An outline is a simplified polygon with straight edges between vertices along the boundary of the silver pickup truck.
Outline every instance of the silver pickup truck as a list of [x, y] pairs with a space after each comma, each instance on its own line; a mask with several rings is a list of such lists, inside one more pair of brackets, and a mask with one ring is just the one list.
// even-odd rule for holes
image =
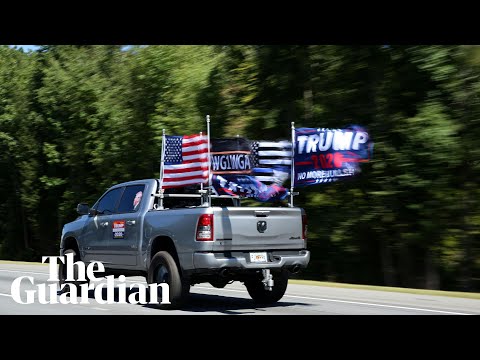
[[[255, 302], [268, 304], [279, 301], [286, 291], [289, 275], [307, 267], [311, 254], [306, 248], [307, 219], [303, 209], [294, 207], [240, 207], [240, 199], [223, 197], [213, 198], [210, 206], [202, 194], [171, 197], [159, 194], [159, 180], [147, 179], [118, 184], [107, 190], [90, 209], [87, 204], [78, 204], [77, 211], [81, 216], [64, 226], [60, 246], [60, 255], [73, 252], [75, 260], [85, 262], [100, 261], [105, 265], [106, 275], [144, 276], [148, 283], [169, 283], [171, 305], [161, 304], [161, 308], [180, 308], [186, 301], [191, 285], [207, 282], [220, 289], [232, 281], [240, 281], [244, 283], [251, 297]], [[60, 263], [60, 283], [65, 282], [65, 271]]]

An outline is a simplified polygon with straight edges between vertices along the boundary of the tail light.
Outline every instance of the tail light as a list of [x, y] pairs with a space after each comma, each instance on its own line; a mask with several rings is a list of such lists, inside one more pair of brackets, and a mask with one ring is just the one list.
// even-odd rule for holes
[[196, 240], [199, 241], [213, 241], [213, 214], [202, 214], [199, 218], [196, 231]]
[[306, 241], [307, 241], [307, 237], [308, 223], [307, 216], [306, 214], [302, 214], [302, 238]]

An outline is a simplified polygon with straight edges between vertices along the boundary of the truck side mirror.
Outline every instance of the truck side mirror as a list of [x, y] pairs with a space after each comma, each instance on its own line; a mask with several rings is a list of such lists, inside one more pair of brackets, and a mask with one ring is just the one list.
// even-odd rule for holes
[[83, 203], [79, 203], [77, 206], [77, 213], [81, 215], [85, 215], [89, 214], [89, 209], [90, 211], [88, 204]]

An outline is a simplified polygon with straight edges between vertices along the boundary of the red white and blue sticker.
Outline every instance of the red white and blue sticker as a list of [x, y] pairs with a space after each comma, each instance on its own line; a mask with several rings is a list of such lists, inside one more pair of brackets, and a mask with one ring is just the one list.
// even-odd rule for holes
[[123, 220], [116, 220], [118, 221], [114, 221], [112, 225], [113, 235], [113, 239], [123, 239], [125, 236], [125, 221]]

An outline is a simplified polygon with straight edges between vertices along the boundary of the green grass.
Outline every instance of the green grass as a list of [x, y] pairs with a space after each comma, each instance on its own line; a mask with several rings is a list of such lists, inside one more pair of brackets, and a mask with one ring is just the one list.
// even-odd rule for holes
[[342, 288], [357, 289], [366, 290], [385, 291], [394, 292], [415, 294], [424, 295], [429, 295], [444, 296], [466, 298], [476, 299], [480, 299], [480, 293], [459, 292], [435, 290], [408, 288], [391, 287], [379, 286], [367, 285], [349, 284], [343, 283], [325, 282], [309, 280], [302, 280], [290, 279], [289, 282], [294, 284], [305, 285], [309, 285], [331, 287]]
[[[443, 296], [465, 298], [476, 299], [480, 299], [480, 293], [457, 292], [436, 290], [418, 289], [410, 288], [388, 287], [383, 286], [363, 285], [342, 283], [326, 282], [307, 280], [290, 279], [289, 282], [294, 284], [320, 286], [340, 288], [356, 289], [367, 290], [384, 291], [415, 294]], [[37, 262], [28, 262], [18, 261], [0, 260], [0, 264], [14, 264], [37, 265], [49, 266], [48, 265]]]
[[16, 261], [4, 260], [0, 260], [0, 264], [16, 264], [33, 265], [41, 265], [48, 266], [48, 264], [46, 263], [34, 262]]

